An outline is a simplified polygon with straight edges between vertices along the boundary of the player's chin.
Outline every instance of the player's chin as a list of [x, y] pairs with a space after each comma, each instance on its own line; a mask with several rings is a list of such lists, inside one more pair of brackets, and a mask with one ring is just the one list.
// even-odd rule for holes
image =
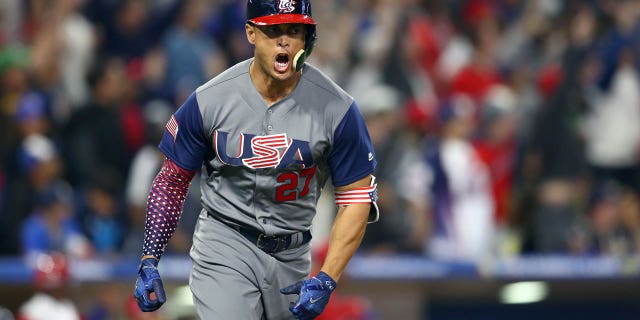
[[274, 71], [272, 75], [273, 75], [274, 78], [278, 80], [285, 81], [290, 79], [293, 77], [294, 73], [293, 71], [289, 71], [283, 72]]

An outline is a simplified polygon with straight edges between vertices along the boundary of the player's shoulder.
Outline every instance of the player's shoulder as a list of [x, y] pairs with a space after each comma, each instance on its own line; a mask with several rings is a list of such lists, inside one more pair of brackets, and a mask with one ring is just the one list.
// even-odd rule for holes
[[248, 75], [251, 59], [247, 59], [249, 60], [242, 61], [230, 67], [213, 78], [196, 89], [196, 93], [199, 94], [205, 91], [213, 90], [218, 89], [225, 88], [229, 85], [234, 85], [235, 82], [240, 80], [243, 76]]
[[338, 101], [346, 107], [350, 106], [353, 102], [354, 98], [336, 83], [331, 78], [316, 67], [308, 63], [307, 62], [304, 68], [302, 77], [310, 88], [318, 95], [325, 95], [325, 100], [334, 101]]

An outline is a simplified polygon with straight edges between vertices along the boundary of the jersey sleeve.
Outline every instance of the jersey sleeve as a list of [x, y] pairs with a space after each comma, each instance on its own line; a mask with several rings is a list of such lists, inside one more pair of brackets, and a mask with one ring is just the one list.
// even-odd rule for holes
[[342, 186], [350, 184], [359, 180], [370, 174], [375, 170], [376, 164], [375, 152], [363, 117], [354, 101], [334, 132], [334, 144], [328, 162], [331, 172], [332, 181], [334, 186]]
[[188, 170], [198, 170], [201, 166], [206, 153], [207, 144], [204, 130], [202, 117], [196, 97], [196, 93], [194, 91], [179, 109], [172, 115], [167, 124], [161, 141], [158, 148], [165, 154], [165, 156], [181, 167]]

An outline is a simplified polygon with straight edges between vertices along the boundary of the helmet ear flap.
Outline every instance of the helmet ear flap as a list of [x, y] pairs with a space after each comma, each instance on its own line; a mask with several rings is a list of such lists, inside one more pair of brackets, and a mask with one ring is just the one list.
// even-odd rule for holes
[[307, 56], [310, 55], [313, 49], [315, 42], [317, 39], [316, 29], [316, 25], [306, 25], [307, 27], [307, 32], [305, 38], [305, 49]]
[[317, 38], [316, 29], [316, 25], [306, 25], [307, 31], [305, 37], [305, 45], [304, 50], [300, 50], [294, 57], [294, 67], [296, 71], [301, 70], [304, 64], [306, 59], [311, 53], [313, 49], [315, 42]]

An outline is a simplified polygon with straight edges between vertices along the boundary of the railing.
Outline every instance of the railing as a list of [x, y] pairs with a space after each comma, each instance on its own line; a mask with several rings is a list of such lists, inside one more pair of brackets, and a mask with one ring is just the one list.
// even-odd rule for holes
[[[347, 274], [352, 280], [393, 280], [400, 281], [456, 279], [496, 279], [500, 280], [523, 279], [628, 279], [632, 278], [640, 279], [640, 256], [627, 257], [581, 257], [554, 255], [539, 255], [492, 259], [479, 262], [451, 261], [434, 260], [423, 256], [398, 255], [380, 256], [368, 256], [358, 255], [353, 258], [348, 267]], [[117, 258], [99, 258], [88, 260], [71, 260], [70, 271], [73, 280], [81, 282], [126, 281], [135, 278], [139, 260], [135, 257], [119, 257]], [[0, 257], [0, 283], [30, 283], [31, 271], [20, 257]], [[160, 265], [161, 274], [165, 280], [186, 281], [190, 273], [191, 262], [188, 256], [164, 256]]]

